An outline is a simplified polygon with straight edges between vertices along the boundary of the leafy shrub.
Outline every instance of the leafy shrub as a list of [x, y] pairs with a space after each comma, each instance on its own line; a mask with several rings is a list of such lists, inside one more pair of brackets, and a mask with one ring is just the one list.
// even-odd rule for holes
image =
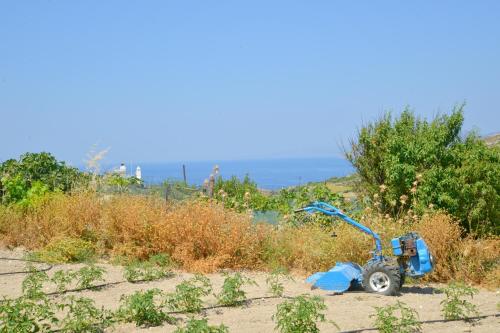
[[90, 242], [82, 239], [74, 238], [64, 238], [53, 240], [41, 250], [35, 254], [39, 260], [50, 263], [68, 263], [87, 262], [94, 258], [96, 253], [95, 250], [95, 246]]
[[105, 269], [101, 267], [92, 265], [88, 265], [81, 268], [75, 274], [77, 281], [77, 288], [84, 289], [88, 289], [94, 287], [94, 283], [98, 281], [105, 281], [104, 277]]
[[202, 275], [196, 275], [196, 276], [177, 285], [174, 293], [168, 294], [166, 298], [166, 302], [171, 309], [175, 311], [192, 312], [200, 312], [203, 306], [203, 302], [201, 297], [209, 295], [212, 290], [212, 287], [209, 279]]
[[60, 190], [65, 192], [70, 190], [76, 186], [80, 186], [88, 182], [89, 177], [75, 168], [66, 166], [64, 162], [57, 161], [50, 153], [43, 152], [41, 153], [24, 153], [18, 160], [10, 159], [0, 164], [0, 202], [5, 203], [16, 203], [25, 200], [25, 204], [33, 198], [41, 193], [48, 191]]
[[399, 117], [393, 120], [389, 114], [377, 121], [362, 127], [356, 140], [351, 141], [351, 150], [345, 154], [361, 177], [361, 187], [383, 213], [389, 213], [395, 216], [410, 209], [421, 214], [431, 206], [437, 209], [443, 209], [460, 220], [463, 227], [469, 232], [485, 233], [489, 232], [500, 233], [498, 228], [500, 197], [500, 148], [488, 146], [472, 132], [463, 140], [460, 135], [463, 119], [463, 105], [454, 109], [451, 115], [438, 116], [430, 122], [418, 118], [408, 109], [404, 110]]
[[169, 257], [165, 255], [156, 255], [151, 257], [148, 261], [134, 261], [129, 264], [125, 267], [124, 276], [128, 282], [146, 281], [151, 281], [156, 280], [167, 277], [172, 274], [169, 267], [172, 263]]
[[478, 290], [470, 286], [468, 286], [463, 283], [455, 282], [440, 290], [445, 293], [445, 299], [441, 301], [443, 317], [450, 320], [468, 319], [472, 316], [478, 316], [479, 314], [476, 306], [464, 298], [468, 297], [473, 298], [474, 294], [478, 294]]
[[273, 315], [273, 319], [277, 321], [276, 329], [283, 333], [294, 333], [298, 332], [305, 333], [315, 333], [319, 332], [319, 328], [317, 326], [317, 321], [326, 322], [325, 316], [322, 312], [327, 308], [322, 299], [318, 296], [301, 295], [283, 302], [277, 306], [277, 311], [275, 315]]
[[56, 288], [59, 293], [61, 293], [67, 290], [68, 285], [70, 285], [76, 277], [76, 272], [75, 272], [71, 270], [63, 271], [65, 270], [57, 270], [50, 279], [50, 281], [56, 285]]
[[4, 299], [0, 301], [0, 333], [14, 333], [51, 332], [51, 325], [55, 324], [59, 321], [55, 315], [54, 307], [46, 298], [34, 300], [24, 296], [16, 299]]
[[267, 283], [269, 287], [269, 291], [273, 296], [278, 297], [282, 297], [284, 293], [284, 287], [282, 281], [285, 280], [293, 280], [293, 278], [289, 275], [287, 273], [285, 269], [281, 268], [282, 269], [275, 269], [266, 279], [266, 283]]
[[22, 290], [23, 294], [27, 299], [36, 300], [42, 299], [46, 298], [46, 296], [42, 289], [43, 289], [43, 284], [49, 280], [49, 278], [46, 272], [37, 271], [32, 268], [30, 268], [31, 271], [25, 278], [22, 282]]
[[217, 295], [218, 303], [222, 305], [228, 306], [232, 306], [241, 304], [246, 298], [246, 294], [242, 288], [243, 284], [251, 284], [256, 285], [255, 281], [249, 278], [243, 276], [239, 273], [236, 273], [232, 276], [225, 274], [225, 280], [224, 280], [221, 292]]
[[202, 319], [198, 320], [191, 317], [188, 321], [186, 326], [182, 328], [178, 327], [175, 331], [175, 333], [228, 333], [229, 331], [227, 327], [222, 324], [218, 326], [213, 325], [208, 325], [207, 319]]
[[75, 333], [100, 333], [104, 331], [104, 328], [111, 326], [113, 322], [112, 317], [113, 317], [111, 312], [103, 309], [104, 308], [98, 309], [95, 305], [93, 300], [88, 298], [78, 298], [71, 296], [65, 300], [65, 302], [59, 305], [59, 310], [67, 310], [65, 317], [60, 322], [62, 332]]
[[123, 295], [121, 298], [121, 304], [117, 314], [118, 318], [126, 322], [133, 322], [138, 326], [144, 326], [148, 327], [161, 325], [164, 321], [173, 322], [173, 318], [163, 311], [164, 305], [159, 299], [163, 297], [163, 293], [158, 289], [151, 289], [146, 291], [138, 291], [128, 296]]
[[[413, 309], [409, 307], [404, 303], [397, 301], [396, 305], [388, 305], [384, 307], [375, 307], [376, 313], [369, 317], [375, 317], [374, 326], [382, 333], [412, 333], [421, 331], [421, 324], [418, 320], [418, 313]], [[397, 315], [399, 311], [399, 316]]]

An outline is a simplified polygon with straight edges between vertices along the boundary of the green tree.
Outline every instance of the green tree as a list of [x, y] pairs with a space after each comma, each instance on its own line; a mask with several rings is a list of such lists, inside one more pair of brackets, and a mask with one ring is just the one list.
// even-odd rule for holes
[[58, 161], [50, 153], [43, 152], [39, 153], [24, 153], [18, 160], [10, 159], [0, 164], [0, 200], [4, 203], [19, 202], [26, 199], [29, 195], [32, 197], [50, 191], [61, 191], [66, 192], [77, 186], [88, 182], [89, 177], [76, 168], [67, 166], [64, 162]]
[[350, 142], [350, 150], [346, 152], [346, 157], [357, 170], [361, 179], [360, 188], [380, 210], [395, 216], [410, 209], [421, 214], [428, 208], [444, 209], [461, 220], [463, 227], [470, 232], [499, 232], [498, 221], [500, 217], [500, 150], [496, 147], [489, 147], [473, 132], [464, 138], [460, 136], [463, 123], [463, 105], [454, 108], [451, 114], [438, 116], [431, 121], [419, 118], [409, 109], [405, 109], [399, 117], [393, 119], [389, 113], [380, 119], [361, 128], [356, 138]]

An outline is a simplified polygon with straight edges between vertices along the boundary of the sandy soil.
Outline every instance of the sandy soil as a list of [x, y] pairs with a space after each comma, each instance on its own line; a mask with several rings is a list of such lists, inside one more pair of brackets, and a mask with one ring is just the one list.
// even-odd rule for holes
[[[392, 304], [399, 300], [416, 309], [422, 321], [441, 320], [440, 303], [444, 296], [436, 290], [439, 285], [413, 285], [403, 287], [401, 296], [389, 297], [361, 292], [348, 292], [338, 296], [321, 290], [310, 290], [310, 286], [304, 282], [302, 277], [297, 276], [294, 281], [284, 282], [286, 296], [294, 296], [306, 293], [323, 296], [328, 308], [327, 319], [335, 321], [342, 331], [361, 330], [374, 332], [372, 320], [369, 316], [374, 313], [373, 307]], [[224, 324], [229, 327], [230, 332], [274, 332], [275, 324], [271, 318], [276, 310], [276, 306], [284, 299], [264, 298], [254, 300], [243, 306], [235, 308], [219, 308], [207, 310], [197, 317], [205, 317], [213, 324]], [[175, 277], [153, 282], [132, 284], [127, 282], [115, 284], [95, 291], [84, 291], [73, 294], [94, 299], [97, 305], [110, 309], [117, 309], [121, 295], [152, 288], [159, 288], [167, 292], [173, 291], [177, 283], [193, 275], [183, 272], [175, 272]], [[480, 320], [474, 326], [462, 321], [449, 322], [427, 323], [423, 325], [423, 332], [500, 332], [500, 317], [491, 316]], [[478, 307], [482, 315], [493, 315], [499, 313], [497, 305], [500, 301], [500, 291], [481, 290], [473, 301]], [[14, 298], [21, 295], [21, 283], [25, 274], [0, 275], [0, 297]], [[268, 296], [265, 273], [245, 272], [245, 274], [257, 282], [259, 286], [249, 286], [244, 289], [250, 299]], [[118, 326], [108, 331], [121, 333], [130, 332], [172, 332], [177, 327], [167, 324], [161, 327], [149, 328], [137, 328], [132, 324]], [[121, 267], [102, 263], [106, 270], [106, 282], [117, 282], [124, 281]], [[0, 273], [23, 270], [24, 262], [0, 260]], [[222, 274], [209, 274], [215, 293], [219, 291], [223, 281]], [[21, 251], [0, 251], [0, 257], [19, 258], [23, 255]], [[56, 270], [82, 267], [80, 265], [59, 265], [54, 267], [47, 273], [51, 276]], [[336, 332], [337, 328], [327, 323], [323, 323], [319, 326], [323, 332]], [[206, 297], [206, 305], [215, 304], [215, 297]], [[187, 318], [183, 315], [176, 315], [180, 325]], [[45, 291], [50, 292], [55, 290], [47, 289]]]

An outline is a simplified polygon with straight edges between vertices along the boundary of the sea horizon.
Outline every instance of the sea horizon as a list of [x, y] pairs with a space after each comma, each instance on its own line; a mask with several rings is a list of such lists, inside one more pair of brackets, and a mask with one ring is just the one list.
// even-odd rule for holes
[[[211, 175], [216, 164], [219, 168], [219, 174], [224, 180], [235, 176], [242, 180], [247, 175], [256, 182], [259, 188], [273, 190], [314, 182], [323, 181], [333, 177], [342, 177], [351, 174], [354, 170], [348, 161], [339, 157], [315, 157], [297, 158], [267, 158], [236, 160], [179, 161], [175, 162], [148, 162], [124, 163], [126, 167], [126, 175], [134, 176], [138, 165], [141, 169], [142, 178], [146, 184], [158, 184], [167, 180], [174, 181], [183, 181], [183, 164], [186, 169], [186, 180], [189, 185], [199, 186]], [[121, 163], [103, 163], [101, 172], [109, 172], [118, 168]]]

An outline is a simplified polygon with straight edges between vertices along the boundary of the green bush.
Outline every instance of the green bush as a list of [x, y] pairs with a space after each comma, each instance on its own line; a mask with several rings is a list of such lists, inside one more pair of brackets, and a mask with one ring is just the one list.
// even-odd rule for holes
[[430, 122], [420, 119], [407, 109], [398, 117], [393, 119], [388, 113], [382, 118], [361, 128], [356, 139], [350, 142], [350, 151], [346, 152], [346, 156], [356, 169], [361, 179], [360, 190], [367, 194], [373, 204], [383, 212], [394, 216], [410, 210], [421, 214], [430, 207], [436, 209], [443, 209], [461, 220], [462, 225], [467, 231], [480, 233], [493, 232], [499, 234], [500, 203], [500, 149], [496, 147], [489, 147], [474, 133], [468, 134], [464, 140], [461, 136], [463, 117], [463, 105], [454, 109], [451, 115], [438, 116]]
[[93, 300], [88, 298], [77, 298], [73, 296], [69, 296], [64, 303], [58, 305], [60, 310], [67, 310], [66, 314], [60, 322], [61, 332], [74, 333], [99, 333], [103, 332], [105, 328], [111, 326], [113, 323], [113, 316], [111, 312], [102, 308], [98, 309], [95, 305]]
[[0, 202], [5, 203], [17, 203], [24, 200], [23, 205], [29, 206], [30, 200], [47, 191], [61, 191], [66, 192], [77, 186], [85, 185], [90, 180], [89, 176], [81, 172], [76, 168], [66, 166], [64, 162], [57, 161], [50, 153], [43, 152], [41, 153], [25, 153], [18, 160], [10, 159], [0, 164]]
[[100, 281], [105, 281], [104, 277], [105, 269], [101, 267], [92, 265], [88, 265], [83, 267], [74, 273], [77, 280], [77, 288], [82, 289], [86, 289], [93, 288], [95, 282]]
[[421, 331], [421, 324], [418, 320], [418, 313], [413, 309], [409, 307], [405, 304], [399, 301], [394, 305], [390, 305], [383, 307], [375, 307], [376, 313], [369, 317], [375, 317], [374, 326], [382, 333], [413, 333]]
[[474, 295], [478, 293], [478, 290], [472, 287], [459, 282], [454, 282], [439, 290], [445, 293], [445, 298], [441, 301], [443, 317], [449, 320], [456, 320], [461, 319], [466, 320], [473, 316], [478, 316], [479, 314], [476, 306], [468, 301], [466, 298], [472, 299]]
[[37, 300], [46, 298], [46, 296], [42, 289], [45, 282], [49, 281], [49, 278], [46, 272], [38, 271], [34, 270], [34, 268], [30, 267], [30, 273], [26, 276], [22, 282], [22, 291], [24, 296], [28, 299]]
[[186, 326], [182, 328], [178, 327], [175, 331], [175, 333], [228, 333], [229, 331], [227, 327], [222, 324], [218, 326], [212, 325], [208, 325], [207, 319], [203, 319], [199, 320], [192, 318], [191, 317], [188, 321]]
[[145, 326], [147, 327], [158, 326], [165, 322], [172, 322], [175, 320], [164, 311], [164, 304], [161, 300], [164, 296], [161, 290], [155, 288], [145, 291], [138, 291], [128, 296], [123, 295], [121, 298], [121, 305], [117, 313], [118, 318], [126, 322], [134, 322], [138, 326]]
[[269, 287], [269, 291], [273, 296], [278, 297], [282, 297], [284, 293], [284, 287], [282, 281], [285, 280], [294, 280], [291, 276], [287, 274], [286, 270], [282, 269], [276, 269], [267, 277], [266, 282]]
[[31, 299], [24, 296], [16, 299], [6, 299], [0, 300], [0, 333], [21, 333], [44, 332], [52, 332], [51, 326], [58, 323], [54, 307], [46, 298], [42, 299]]
[[273, 319], [277, 321], [276, 329], [283, 333], [315, 333], [319, 332], [319, 328], [317, 326], [317, 322], [325, 322], [326, 320], [323, 311], [327, 309], [322, 298], [318, 296], [301, 295], [283, 302], [277, 306], [277, 311], [275, 315], [273, 315]]
[[246, 298], [246, 294], [242, 288], [243, 284], [251, 284], [256, 285], [255, 281], [249, 278], [243, 276], [239, 273], [236, 273], [232, 276], [225, 274], [225, 279], [223, 283], [222, 290], [217, 296], [218, 303], [225, 306], [231, 306], [238, 305], [244, 302]]
[[52, 241], [39, 251], [35, 252], [35, 258], [41, 261], [52, 263], [75, 263], [92, 261], [95, 258], [96, 254], [95, 246], [91, 242], [77, 238], [62, 238], [60, 239], [56, 239]]
[[150, 257], [149, 261], [133, 261], [126, 266], [125, 267], [124, 276], [128, 282], [151, 281], [161, 279], [172, 275], [170, 268], [173, 264], [170, 258], [167, 255], [162, 254], [156, 255]]
[[166, 302], [171, 309], [175, 311], [192, 312], [200, 312], [203, 306], [203, 302], [201, 298], [210, 294], [212, 287], [209, 279], [202, 275], [196, 275], [196, 276], [177, 285], [174, 293], [167, 294]]

